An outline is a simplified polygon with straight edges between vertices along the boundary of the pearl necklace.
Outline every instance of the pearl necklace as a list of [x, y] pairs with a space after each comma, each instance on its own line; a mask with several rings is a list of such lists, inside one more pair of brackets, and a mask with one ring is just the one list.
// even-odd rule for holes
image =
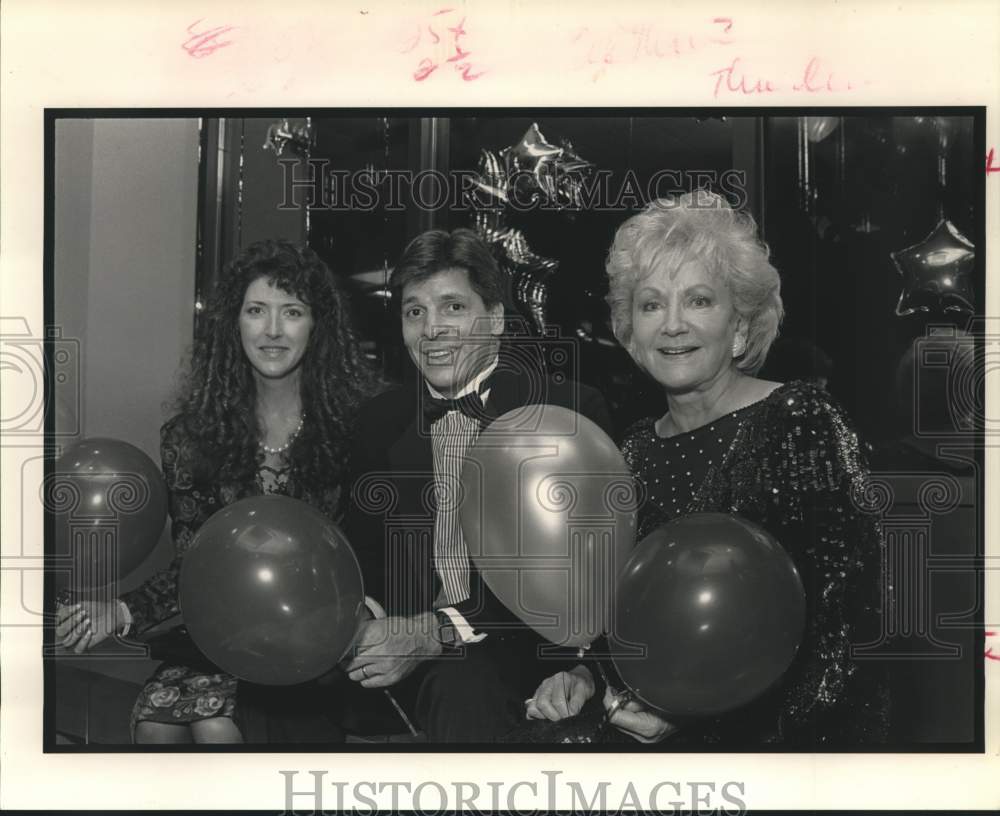
[[266, 453], [272, 455], [277, 455], [286, 452], [302, 430], [304, 419], [304, 415], [300, 415], [300, 419], [296, 428], [289, 436], [285, 444], [279, 447], [273, 448], [268, 446], [262, 441], [259, 442], [259, 447]]

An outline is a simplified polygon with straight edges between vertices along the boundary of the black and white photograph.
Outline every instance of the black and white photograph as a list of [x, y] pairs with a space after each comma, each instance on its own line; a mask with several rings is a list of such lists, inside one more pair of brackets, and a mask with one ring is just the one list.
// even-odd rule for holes
[[983, 185], [974, 160], [982, 140], [982, 110], [851, 110], [823, 112], [531, 111], [365, 115], [332, 111], [155, 117], [54, 111], [49, 118], [53, 344], [75, 374], [54, 390], [53, 435], [59, 451], [45, 477], [55, 624], [46, 669], [46, 742], [51, 751], [141, 750], [147, 746], [262, 746], [269, 750], [411, 750], [850, 751], [977, 751], [983, 746], [981, 559], [983, 377], [977, 376], [988, 329], [982, 318]]
[[0, 10], [0, 540], [0, 808], [6, 811], [321, 812], [905, 812], [995, 808], [1000, 624], [995, 541], [1000, 324], [996, 288], [1000, 26], [986, 0], [844, 4], [560, 3], [426, 2], [129, 4], [10, 0]]

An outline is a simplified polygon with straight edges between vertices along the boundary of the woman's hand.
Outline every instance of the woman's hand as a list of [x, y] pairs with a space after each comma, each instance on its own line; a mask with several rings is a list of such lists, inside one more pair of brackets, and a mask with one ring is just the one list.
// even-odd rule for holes
[[547, 719], [551, 721], [558, 721], [578, 714], [584, 705], [595, 693], [595, 685], [593, 677], [586, 666], [580, 664], [567, 672], [560, 672], [543, 680], [532, 698], [527, 701], [526, 712], [527, 719]]
[[59, 606], [56, 615], [56, 637], [66, 649], [71, 649], [78, 654], [97, 645], [122, 628], [124, 622], [121, 618], [121, 608], [117, 599], [109, 602], [95, 601], [86, 601]]
[[[641, 742], [648, 743], [658, 742], [676, 731], [676, 727], [662, 718], [659, 714], [649, 709], [637, 700], [631, 699], [615, 711], [610, 718], [609, 722], [623, 732]], [[610, 709], [618, 695], [613, 688], [608, 687], [604, 696], [603, 703], [606, 710]]]

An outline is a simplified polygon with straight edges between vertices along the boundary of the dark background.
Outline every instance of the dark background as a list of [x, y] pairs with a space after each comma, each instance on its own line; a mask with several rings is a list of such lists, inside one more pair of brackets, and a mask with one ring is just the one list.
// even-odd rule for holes
[[[298, 190], [298, 205], [279, 208], [287, 193], [281, 160], [322, 159], [338, 170], [476, 171], [482, 150], [496, 151], [517, 144], [533, 122], [555, 146], [568, 139], [577, 154], [610, 173], [614, 190], [631, 170], [642, 186], [658, 170], [740, 171], [746, 178], [745, 207], [756, 219], [781, 277], [786, 316], [779, 342], [796, 357], [769, 360], [763, 374], [779, 381], [819, 373], [809, 349], [816, 347], [829, 359], [828, 389], [850, 414], [871, 456], [875, 479], [886, 485], [891, 499], [883, 513], [892, 619], [885, 619], [884, 642], [870, 654], [886, 662], [892, 679], [893, 748], [971, 750], [982, 741], [983, 652], [981, 574], [973, 568], [982, 546], [982, 432], [957, 429], [947, 386], [954, 367], [920, 367], [921, 349], [929, 343], [951, 360], [968, 315], [938, 312], [895, 315], [902, 284], [889, 253], [921, 242], [944, 217], [979, 249], [973, 284], [977, 315], [984, 308], [983, 113], [967, 110], [851, 111], [768, 111], [766, 115], [661, 115], [553, 115], [542, 110], [513, 115], [302, 116], [287, 121], [306, 135], [299, 144], [284, 144], [281, 156], [261, 146], [278, 117], [203, 119], [198, 295], [208, 292], [222, 264], [255, 239], [280, 236], [308, 242], [352, 288], [365, 350], [391, 380], [412, 374], [384, 288], [387, 276], [406, 243], [422, 230], [472, 225], [472, 209], [447, 206], [431, 211], [407, 204], [396, 210], [380, 206], [335, 211], [308, 205], [308, 190]], [[580, 380], [597, 386], [610, 402], [620, 432], [638, 417], [663, 412], [663, 398], [612, 339], [605, 303], [604, 260], [615, 230], [633, 210], [612, 209], [511, 214], [535, 254], [559, 263], [548, 281], [548, 319], [571, 344], [576, 356], [566, 364]], [[929, 483], [954, 486], [955, 500], [934, 510], [924, 498]], [[834, 117], [832, 132], [814, 142], [804, 113]], [[971, 402], [982, 409], [982, 381], [972, 378]], [[308, 175], [301, 164], [294, 177]]]
[[[965, 328], [966, 315], [921, 313], [898, 318], [894, 312], [902, 284], [889, 253], [920, 242], [944, 216], [972, 241], [977, 240], [976, 159], [972, 114], [948, 117], [946, 146], [934, 121], [935, 111], [902, 117], [876, 113], [838, 117], [834, 131], [818, 142], [809, 141], [798, 116], [592, 116], [328, 117], [290, 119], [311, 133], [312, 144], [298, 151], [289, 143], [280, 159], [324, 159], [336, 170], [476, 171], [482, 149], [494, 151], [516, 144], [533, 122], [553, 145], [569, 140], [577, 154], [611, 173], [610, 189], [617, 190], [630, 170], [644, 188], [651, 174], [664, 169], [686, 172], [685, 181], [693, 186], [693, 170], [743, 172], [746, 178], [746, 207], [755, 217], [781, 276], [786, 316], [780, 335], [785, 348], [813, 344], [832, 361], [828, 390], [847, 408], [864, 438], [876, 445], [897, 438], [910, 410], [911, 394], [900, 392], [900, 366], [908, 349], [934, 324]], [[254, 239], [279, 235], [308, 241], [338, 274], [352, 281], [360, 329], [369, 351], [391, 380], [406, 376], [408, 363], [400, 352], [397, 322], [373, 279], [387, 275], [407, 242], [425, 228], [471, 226], [473, 209], [448, 205], [432, 212], [411, 205], [405, 185], [398, 211], [383, 206], [387, 194], [371, 209], [296, 208], [276, 211], [286, 194], [283, 169], [275, 152], [260, 146], [273, 119], [214, 119], [219, 152], [232, 171], [222, 174], [223, 191], [203, 190], [218, 242], [203, 241], [199, 270], [199, 292], [206, 291], [224, 260]], [[606, 319], [604, 261], [616, 228], [635, 210], [621, 207], [597, 211], [512, 213], [508, 223], [521, 229], [534, 253], [558, 262], [558, 271], [549, 278], [547, 319], [565, 335], [579, 339], [574, 373], [607, 395], [621, 431], [636, 418], [663, 410], [662, 398], [613, 341]], [[779, 380], [810, 373], [776, 362], [763, 373]], [[984, 291], [983, 263], [976, 266], [974, 287], [979, 309]], [[293, 192], [299, 205], [307, 203], [308, 189]], [[292, 169], [295, 178], [306, 177], [304, 164]]]

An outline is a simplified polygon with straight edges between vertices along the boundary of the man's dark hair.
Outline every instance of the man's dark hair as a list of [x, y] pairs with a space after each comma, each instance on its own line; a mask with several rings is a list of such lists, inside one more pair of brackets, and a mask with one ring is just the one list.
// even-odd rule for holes
[[406, 284], [423, 281], [440, 272], [452, 269], [465, 269], [472, 287], [488, 309], [505, 302], [505, 290], [503, 277], [498, 264], [486, 243], [471, 229], [461, 228], [449, 232], [442, 230], [430, 230], [419, 235], [409, 243], [392, 273], [389, 281], [394, 303], [400, 304], [402, 290]]

